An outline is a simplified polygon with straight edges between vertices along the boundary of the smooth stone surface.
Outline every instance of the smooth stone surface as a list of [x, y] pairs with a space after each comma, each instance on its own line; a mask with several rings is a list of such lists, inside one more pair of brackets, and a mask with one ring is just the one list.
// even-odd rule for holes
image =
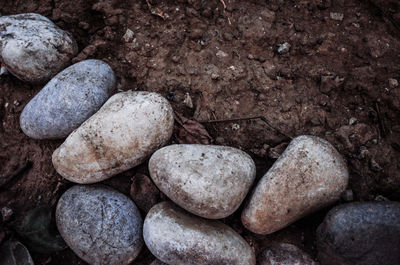
[[102, 61], [98, 60], [84, 60], [67, 68], [55, 76], [25, 107], [20, 117], [20, 122], [21, 128], [25, 134], [32, 138], [39, 139], [52, 139], [63, 138], [67, 136], [97, 111], [112, 94], [116, 86], [116, 79], [113, 71], [109, 65]]
[[275, 244], [265, 249], [258, 255], [257, 260], [257, 265], [319, 265], [319, 263], [313, 261], [311, 257], [296, 246], [291, 244], [283, 243], [278, 243], [280, 244]]
[[270, 169], [262, 178], [257, 185], [247, 204], [242, 213], [242, 221], [245, 227], [254, 233], [263, 234], [269, 234], [281, 229], [312, 212], [324, 207], [334, 202], [339, 199], [342, 192], [346, 189], [348, 182], [348, 172], [345, 161], [333, 146], [328, 142], [320, 138], [313, 136], [300, 136], [293, 139], [287, 148]]
[[149, 170], [151, 178], [161, 191], [177, 204], [188, 211], [204, 218], [217, 219], [226, 217], [232, 214], [241, 204], [249, 190], [254, 180], [256, 172], [256, 167], [251, 157], [244, 152], [238, 149], [230, 147], [222, 146], [186, 144], [168, 146], [156, 151], [152, 156], [149, 162]]
[[35, 83], [48, 81], [52, 77], [66, 67], [70, 61], [78, 52], [78, 47], [72, 35], [62, 30], [47, 18], [38, 14], [32, 13], [27, 13], [18, 15], [0, 16], [0, 52], [2, 61], [10, 72], [18, 78], [24, 81]]
[[128, 264], [135, 259], [143, 246], [142, 231], [142, 220], [139, 211], [133, 202], [126, 196], [112, 189], [102, 185], [94, 185], [90, 186], [76, 185], [65, 192], [61, 197], [57, 205], [56, 212], [56, 219], [58, 230], [70, 248], [81, 258], [90, 264], [97, 265]]
[[323, 265], [375, 265], [379, 264], [390, 265], [400, 265], [400, 202], [366, 202], [364, 203], [353, 203], [341, 205], [332, 209], [317, 230], [317, 245], [319, 253], [319, 259]]
[[73, 182], [86, 184], [98, 182], [129, 169], [141, 163], [156, 150], [167, 143], [172, 134], [174, 120], [172, 108], [167, 100], [157, 93], [128, 91], [115, 94], [102, 106], [100, 110], [85, 122], [69, 136], [61, 146], [55, 150], [52, 156], [53, 165], [58, 173], [65, 178]]
[[161, 261], [168, 264], [173, 265], [177, 264], [184, 265], [244, 265], [255, 264], [255, 256], [252, 249], [244, 239], [232, 229], [219, 221], [203, 219], [186, 212], [170, 202], [163, 202], [154, 206], [149, 212], [145, 219], [143, 231], [144, 240], [150, 251]]

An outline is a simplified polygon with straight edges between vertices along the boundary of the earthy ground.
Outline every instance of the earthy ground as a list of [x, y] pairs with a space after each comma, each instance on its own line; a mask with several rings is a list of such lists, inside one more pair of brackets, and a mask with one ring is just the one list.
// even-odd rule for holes
[[[0, 0], [0, 15], [34, 12], [47, 16], [62, 28], [71, 32], [78, 41], [80, 52], [73, 62], [89, 58], [101, 59], [109, 63], [116, 72], [119, 90], [145, 90], [159, 92], [169, 99], [176, 112], [187, 118], [199, 121], [206, 127], [214, 143], [239, 147], [252, 155], [257, 164], [259, 178], [265, 173], [293, 136], [304, 134], [317, 135], [330, 141], [347, 159], [351, 175], [350, 186], [356, 201], [383, 200], [400, 200], [400, 88], [393, 79], [400, 80], [400, 3], [396, 0], [375, 0], [376, 6], [368, 0], [280, 0], [254, 1], [225, 0], [226, 10], [220, 0], [135, 1], [131, 0]], [[26, 211], [40, 205], [55, 206], [58, 198], [71, 184], [61, 178], [52, 167], [51, 153], [63, 141], [38, 141], [30, 139], [19, 128], [19, 116], [25, 104], [41, 89], [42, 85], [28, 85], [11, 76], [1, 76], [0, 82], [0, 207], [7, 206], [15, 212], [11, 219], [0, 227], [0, 240], [13, 234], [13, 223], [19, 220]], [[274, 240], [292, 242], [315, 257], [314, 232], [328, 208], [306, 218], [285, 229], [270, 236], [257, 236], [245, 230], [240, 223], [239, 210], [235, 215], [225, 220], [244, 236], [256, 250]], [[85, 264], [68, 249], [51, 255], [33, 254], [36, 264]], [[131, 179], [137, 172], [146, 174], [146, 164], [105, 182], [129, 195], [131, 185], [141, 185]], [[155, 258], [144, 248], [135, 264], [148, 264]], [[263, 116], [266, 120], [258, 119], [218, 122], [209, 121], [248, 117]], [[188, 142], [196, 140], [197, 136], [184, 138], [177, 132], [172, 141]], [[286, 54], [277, 53], [278, 46], [286, 42], [292, 46]]]

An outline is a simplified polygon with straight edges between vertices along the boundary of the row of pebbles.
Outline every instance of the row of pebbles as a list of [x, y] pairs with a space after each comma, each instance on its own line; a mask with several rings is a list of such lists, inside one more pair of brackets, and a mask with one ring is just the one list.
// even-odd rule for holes
[[[217, 220], [233, 214], [248, 196], [242, 211], [242, 224], [250, 231], [263, 235], [274, 233], [307, 215], [336, 202], [347, 187], [349, 175], [344, 159], [330, 143], [315, 136], [300, 136], [293, 139], [285, 151], [263, 177], [255, 184], [256, 167], [251, 157], [243, 151], [227, 146], [193, 145], [172, 145], [161, 148], [169, 141], [173, 130], [173, 111], [168, 101], [157, 93], [128, 91], [115, 94], [116, 79], [113, 70], [104, 62], [97, 60], [85, 60], [64, 69], [77, 51], [77, 44], [71, 36], [44, 17], [36, 13], [0, 17], [0, 49], [2, 62], [12, 74], [24, 81], [36, 83], [50, 80], [44, 87], [25, 107], [20, 118], [21, 127], [25, 134], [36, 139], [55, 139], [67, 137], [63, 144], [53, 152], [53, 164], [58, 173], [68, 180], [80, 184], [90, 184], [99, 182], [140, 164], [150, 157], [149, 168], [151, 179], [171, 201], [158, 203], [150, 209], [144, 220], [134, 202], [123, 194], [100, 184], [74, 186], [62, 195], [56, 209], [57, 227], [64, 240], [77, 255], [90, 264], [128, 264], [135, 259], [145, 244], [158, 260], [152, 264], [223, 264], [256, 265], [256, 256], [252, 248], [240, 235], [227, 225]], [[400, 264], [400, 202], [366, 202], [345, 204], [332, 209], [317, 230], [318, 257], [322, 264]], [[262, 251], [257, 258], [257, 264], [318, 264], [294, 245], [276, 244]]]

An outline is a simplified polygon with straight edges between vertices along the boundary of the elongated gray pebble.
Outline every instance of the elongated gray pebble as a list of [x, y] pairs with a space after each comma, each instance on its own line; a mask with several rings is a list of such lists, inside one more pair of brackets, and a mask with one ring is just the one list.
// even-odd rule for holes
[[159, 188], [164, 193], [172, 200], [180, 206], [190, 212], [205, 218], [216, 219], [227, 217], [231, 214], [239, 207], [249, 190], [254, 180], [256, 171], [255, 164], [249, 155], [239, 149], [223, 146], [203, 145], [189, 144], [185, 145], [173, 145], [165, 147], [155, 152], [152, 156], [149, 162], [149, 172], [154, 182]]
[[21, 128], [25, 134], [32, 138], [39, 139], [52, 139], [63, 138], [67, 136], [97, 111], [112, 94], [115, 91], [116, 81], [114, 73], [110, 66], [104, 62], [99, 60], [84, 60], [67, 68], [55, 76], [25, 107], [20, 117], [20, 124]]
[[70, 34], [62, 30], [47, 18], [38, 14], [32, 13], [26, 13], [17, 15], [3, 16], [0, 17], [0, 52], [2, 61], [10, 72], [18, 78], [24, 81], [35, 83], [48, 81], [48, 80], [67, 66], [72, 58], [77, 54], [78, 48], [75, 40]]
[[61, 197], [57, 205], [56, 212], [56, 219], [58, 230], [70, 248], [81, 258], [90, 264], [95, 265], [117, 265], [128, 264], [135, 259], [143, 246], [142, 231], [142, 220], [139, 211], [133, 202], [126, 196], [112, 189], [102, 185], [95, 185], [89, 186], [77, 185], [66, 191]]
[[115, 94], [104, 104], [98, 112], [91, 117], [72, 133], [59, 148], [55, 150], [52, 156], [53, 165], [58, 173], [65, 178], [73, 182], [85, 184], [98, 182], [138, 165], [168, 141], [172, 134], [174, 120], [172, 108], [167, 100], [157, 93], [128, 91]]
[[342, 157], [334, 147], [328, 142], [320, 138], [313, 136], [300, 136], [292, 140], [284, 152], [259, 182], [255, 189], [242, 213], [242, 221], [245, 227], [251, 231], [260, 234], [269, 234], [281, 229], [308, 214], [332, 203], [339, 199], [342, 192], [346, 189], [348, 182], [348, 171], [345, 163]]
[[317, 228], [317, 237], [318, 257], [322, 264], [327, 265], [396, 265], [400, 264], [400, 202], [366, 202], [364, 203], [352, 203], [341, 205], [332, 209], [326, 216], [324, 222]]
[[170, 265], [178, 264], [184, 265], [254, 265], [256, 261], [254, 252], [245, 240], [231, 228], [218, 221], [203, 219], [186, 212], [169, 202], [163, 202], [154, 206], [149, 212], [145, 219], [143, 233], [145, 242], [150, 251], [161, 261]]

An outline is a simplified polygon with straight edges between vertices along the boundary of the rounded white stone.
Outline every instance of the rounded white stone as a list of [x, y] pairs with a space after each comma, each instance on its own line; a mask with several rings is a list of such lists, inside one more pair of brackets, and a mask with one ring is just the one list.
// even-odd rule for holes
[[52, 158], [53, 164], [57, 172], [65, 178], [73, 182], [86, 184], [98, 182], [131, 168], [141, 163], [156, 150], [167, 143], [172, 134], [174, 120], [172, 108], [167, 100], [157, 93], [128, 91], [119, 93], [113, 96], [102, 106], [100, 110], [85, 122], [69, 136], [61, 146], [54, 151]]
[[324, 207], [334, 202], [339, 199], [341, 194], [347, 187], [349, 174], [345, 162], [342, 157], [334, 147], [328, 142], [320, 138], [313, 136], [300, 136], [292, 140], [292, 141], [284, 152], [259, 182], [255, 189], [242, 213], [242, 221], [245, 227], [254, 233], [263, 234], [269, 234], [281, 229], [312, 212]]
[[34, 83], [47, 81], [53, 76], [59, 72], [68, 65], [70, 61], [78, 52], [78, 48], [75, 40], [70, 34], [62, 30], [47, 18], [38, 14], [32, 13], [26, 13], [17, 15], [3, 16], [0, 17], [0, 52], [2, 61], [10, 72], [21, 80]]
[[190, 212], [205, 218], [216, 219], [227, 217], [235, 211], [241, 204], [249, 190], [254, 180], [256, 172], [255, 164], [250, 156], [244, 152], [235, 148], [223, 146], [188, 144], [167, 146], [155, 152], [152, 156], [149, 162], [149, 169], [150, 175], [159, 189], [178, 205]]
[[197, 217], [186, 212], [169, 202], [163, 202], [154, 206], [149, 212], [145, 219], [143, 230], [143, 234], [145, 242], [150, 251], [161, 261], [171, 265], [175, 264], [186, 265], [255, 265], [255, 255], [252, 249], [244, 239], [232, 229], [226, 225], [216, 220], [208, 220]]

